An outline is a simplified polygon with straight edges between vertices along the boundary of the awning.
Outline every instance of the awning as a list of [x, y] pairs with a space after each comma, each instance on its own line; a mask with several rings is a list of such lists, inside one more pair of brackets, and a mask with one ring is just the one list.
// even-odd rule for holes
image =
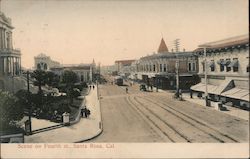
[[[232, 88], [231, 84], [232, 80], [228, 80], [224, 82], [220, 85], [207, 84], [207, 89], [208, 93], [212, 94], [219, 95], [223, 92]], [[206, 88], [206, 85], [203, 83], [199, 83], [195, 85], [190, 88], [195, 91], [205, 92]]]
[[234, 60], [227, 66], [230, 67], [238, 67], [238, 60]]
[[236, 88], [233, 88], [221, 94], [223, 96], [237, 99], [241, 99], [244, 100], [249, 101], [249, 90], [239, 88], [235, 87]]
[[[192, 90], [201, 92], [205, 92], [206, 90], [206, 85], [203, 83], [198, 83], [198, 84], [191, 87]], [[215, 94], [213, 93], [217, 91], [214, 90], [216, 90], [218, 86], [213, 85], [209, 84], [207, 84], [207, 89], [208, 93], [210, 93]]]

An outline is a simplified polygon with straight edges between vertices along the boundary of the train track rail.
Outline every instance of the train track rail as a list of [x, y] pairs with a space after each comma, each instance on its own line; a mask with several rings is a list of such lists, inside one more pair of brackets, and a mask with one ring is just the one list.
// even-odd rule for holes
[[142, 115], [145, 117], [163, 134], [172, 142], [192, 142], [189, 138], [175, 129], [173, 125], [170, 124], [161, 118], [155, 113], [151, 110], [144, 106], [141, 105], [144, 105], [134, 99], [136, 98], [134, 96], [132, 100], [130, 95], [127, 98], [128, 103], [136, 110]]
[[[151, 103], [174, 116], [179, 119], [202, 132], [208, 135], [212, 138], [216, 140], [221, 143], [230, 142], [239, 142], [238, 140], [233, 137], [226, 134], [214, 128], [203, 122], [192, 117], [181, 111], [174, 108], [169, 104], [168, 103], [164, 103], [159, 100], [157, 102], [153, 101], [152, 100], [142, 96], [135, 97], [135, 101], [136, 99], [141, 105], [145, 107], [145, 104], [141, 103], [137, 98], [147, 101], [147, 103]], [[147, 109], [149, 109], [148, 107]]]

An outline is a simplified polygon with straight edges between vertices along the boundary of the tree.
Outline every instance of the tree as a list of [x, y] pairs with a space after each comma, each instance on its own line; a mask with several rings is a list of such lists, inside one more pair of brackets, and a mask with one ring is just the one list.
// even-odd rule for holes
[[62, 83], [64, 83], [68, 86], [70, 86], [74, 85], [74, 83], [78, 82], [78, 78], [76, 73], [72, 71], [68, 70], [67, 70], [63, 72], [62, 77]]
[[46, 81], [45, 82], [48, 86], [53, 87], [58, 87], [58, 83], [60, 82], [60, 77], [54, 73], [50, 71], [46, 72]]
[[23, 105], [19, 104], [19, 100], [14, 95], [7, 92], [4, 92], [0, 90], [0, 130], [9, 130], [9, 129], [14, 127], [18, 128], [17, 121], [19, 121], [23, 118], [24, 114], [24, 112]]
[[67, 95], [69, 99], [69, 104], [72, 104], [73, 102], [74, 92], [73, 87], [74, 89], [74, 85], [78, 80], [78, 78], [76, 73], [72, 71], [67, 70], [63, 72], [62, 77], [62, 83], [64, 83], [66, 85]]
[[41, 87], [45, 85], [47, 80], [46, 79], [47, 77], [45, 76], [47, 76], [45, 71], [41, 70], [35, 70], [31, 75], [31, 77], [35, 79], [34, 84], [34, 85], [38, 86], [39, 90], [39, 93], [43, 92], [42, 91]]

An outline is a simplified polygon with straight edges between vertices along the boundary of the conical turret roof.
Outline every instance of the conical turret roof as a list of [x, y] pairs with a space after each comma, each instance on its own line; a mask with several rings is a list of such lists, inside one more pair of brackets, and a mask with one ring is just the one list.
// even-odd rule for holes
[[164, 52], [168, 52], [168, 49], [165, 42], [163, 38], [162, 37], [161, 42], [160, 44], [157, 52], [160, 53]]

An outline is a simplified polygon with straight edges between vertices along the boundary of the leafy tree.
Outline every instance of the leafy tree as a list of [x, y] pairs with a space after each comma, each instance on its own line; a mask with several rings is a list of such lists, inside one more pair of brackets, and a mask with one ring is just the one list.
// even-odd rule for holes
[[68, 70], [67, 70], [63, 72], [62, 77], [62, 83], [64, 83], [68, 86], [70, 86], [74, 85], [74, 83], [78, 82], [78, 78], [76, 73], [72, 71]]
[[54, 87], [58, 87], [58, 83], [60, 82], [60, 77], [54, 73], [50, 71], [46, 72], [46, 81], [45, 81], [48, 86]]
[[77, 74], [75, 72], [68, 70], [67, 70], [63, 72], [62, 77], [62, 83], [66, 85], [67, 95], [69, 100], [69, 104], [72, 104], [73, 103], [74, 93], [74, 85], [78, 80]]
[[45, 85], [47, 80], [46, 78], [47, 78], [46, 72], [42, 70], [35, 70], [31, 75], [31, 77], [35, 79], [34, 84], [34, 85], [38, 86], [39, 90], [39, 93], [43, 92], [42, 91], [41, 87]]
[[0, 130], [7, 130], [12, 127], [18, 127], [18, 124], [17, 126], [16, 122], [21, 120], [23, 117], [24, 116], [23, 105], [19, 104], [19, 100], [14, 95], [7, 92], [4, 92], [0, 90]]

